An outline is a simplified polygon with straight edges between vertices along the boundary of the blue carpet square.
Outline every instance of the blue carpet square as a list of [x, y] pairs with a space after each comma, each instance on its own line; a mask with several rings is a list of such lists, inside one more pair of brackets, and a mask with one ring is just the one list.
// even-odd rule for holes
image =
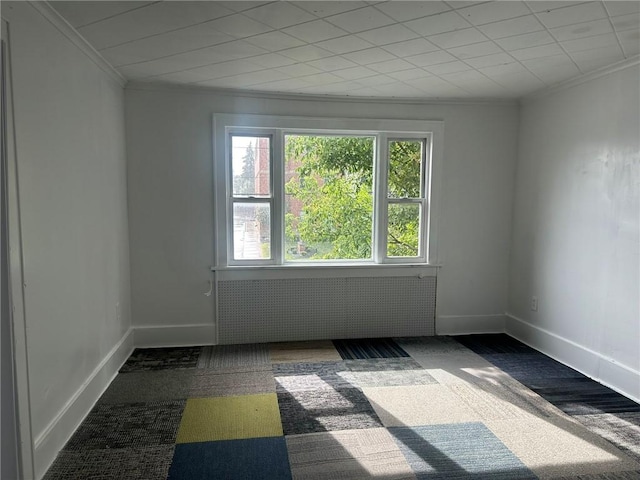
[[388, 428], [415, 474], [418, 480], [427, 479], [467, 480], [472, 479], [512, 480], [519, 479], [534, 479], [538, 478], [482, 423], [470, 423], [435, 425], [414, 427], [392, 427]]
[[378, 338], [374, 339], [359, 339], [333, 340], [334, 346], [344, 360], [370, 359], [379, 358], [392, 358], [409, 357], [409, 354], [405, 351], [391, 338]]
[[169, 472], [168, 480], [243, 479], [251, 480], [258, 479], [291, 480], [291, 475], [286, 444], [284, 437], [272, 437], [223, 441], [177, 444], [173, 460]]

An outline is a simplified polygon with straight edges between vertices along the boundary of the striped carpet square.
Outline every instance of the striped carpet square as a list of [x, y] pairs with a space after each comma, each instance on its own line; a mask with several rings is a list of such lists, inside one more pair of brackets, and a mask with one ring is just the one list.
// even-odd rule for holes
[[380, 339], [362, 339], [334, 340], [333, 343], [341, 356], [345, 360], [380, 358], [409, 357], [409, 354], [405, 351], [391, 338], [382, 338]]

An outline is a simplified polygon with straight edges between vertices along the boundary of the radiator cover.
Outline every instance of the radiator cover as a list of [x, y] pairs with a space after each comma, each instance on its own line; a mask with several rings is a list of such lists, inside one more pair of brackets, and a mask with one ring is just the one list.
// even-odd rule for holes
[[417, 277], [413, 276], [262, 279], [256, 280], [226, 280], [218, 282], [218, 344], [257, 343], [266, 342], [353, 338], [404, 336], [429, 336], [435, 333], [436, 276]]

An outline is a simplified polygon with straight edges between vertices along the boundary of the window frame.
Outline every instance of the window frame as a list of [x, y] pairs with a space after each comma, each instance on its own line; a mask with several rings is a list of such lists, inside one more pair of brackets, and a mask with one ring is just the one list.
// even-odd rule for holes
[[[244, 267], [281, 267], [285, 268], [341, 266], [350, 267], [393, 265], [437, 265], [437, 239], [439, 176], [441, 170], [444, 127], [443, 121], [398, 120], [312, 117], [291, 117], [264, 115], [214, 114], [213, 118], [214, 254], [216, 269]], [[297, 134], [306, 135], [347, 135], [375, 137], [373, 199], [372, 258], [364, 260], [342, 260], [284, 261], [284, 136]], [[255, 198], [270, 205], [271, 259], [234, 259], [233, 232], [233, 207], [234, 203], [230, 141], [232, 135], [245, 136], [270, 136], [270, 171], [271, 197], [266, 203], [263, 196]], [[390, 141], [424, 139], [421, 174], [421, 199], [388, 199], [388, 150]], [[388, 207], [390, 203], [419, 203], [421, 210], [421, 219], [418, 257], [389, 257], [387, 249]]]

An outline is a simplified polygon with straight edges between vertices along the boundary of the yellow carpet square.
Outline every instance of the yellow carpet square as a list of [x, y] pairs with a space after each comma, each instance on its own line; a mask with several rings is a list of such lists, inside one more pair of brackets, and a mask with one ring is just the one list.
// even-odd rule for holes
[[279, 436], [283, 435], [281, 419], [276, 394], [262, 394], [260, 395], [249, 395], [211, 398], [196, 398], [188, 399], [186, 405], [178, 432], [176, 443], [186, 443]]
[[270, 359], [272, 363], [281, 363], [304, 362], [312, 363], [321, 362], [341, 361], [342, 358], [331, 341], [306, 341], [304, 342], [295, 342], [271, 343], [269, 346]]

